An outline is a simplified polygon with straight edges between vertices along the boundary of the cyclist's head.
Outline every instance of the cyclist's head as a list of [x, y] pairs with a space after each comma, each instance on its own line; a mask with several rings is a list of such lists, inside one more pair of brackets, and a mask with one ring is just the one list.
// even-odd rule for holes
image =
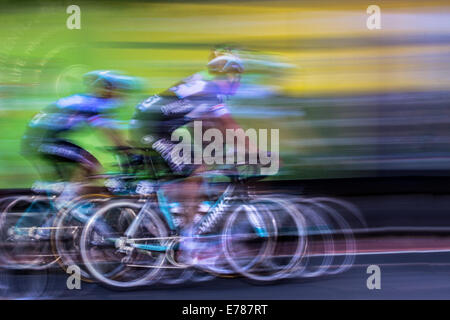
[[221, 88], [219, 89], [225, 93], [223, 94], [231, 95], [235, 94], [240, 82], [241, 75], [244, 71], [244, 66], [241, 60], [235, 52], [229, 48], [217, 48], [213, 49], [210, 55], [208, 64], [207, 65], [209, 73], [214, 76], [214, 80], [216, 84]]
[[139, 85], [137, 79], [133, 77], [127, 76], [115, 71], [103, 70], [96, 70], [87, 73], [83, 76], [85, 83], [87, 86], [89, 91], [93, 93], [96, 96], [105, 98], [121, 97], [124, 93], [136, 90]]

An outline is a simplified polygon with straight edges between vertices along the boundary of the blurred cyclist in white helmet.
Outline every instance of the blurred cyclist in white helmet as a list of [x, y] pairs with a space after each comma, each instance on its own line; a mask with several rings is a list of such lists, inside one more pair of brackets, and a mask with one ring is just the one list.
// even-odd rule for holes
[[[220, 130], [224, 136], [227, 129], [240, 129], [240, 127], [232, 117], [225, 101], [231, 96], [235, 94], [239, 86], [241, 75], [244, 71], [244, 66], [237, 54], [226, 48], [212, 50], [207, 65], [207, 71], [197, 73], [183, 80], [161, 93], [151, 96], [137, 106], [131, 125], [131, 135], [135, 144], [144, 147], [148, 147], [153, 155], [160, 159], [159, 163], [170, 174], [186, 177], [182, 182], [177, 184], [176, 189], [180, 191], [180, 200], [183, 204], [184, 212], [184, 233], [188, 234], [198, 210], [201, 199], [200, 187], [203, 181], [200, 175], [207, 167], [204, 163], [200, 164], [176, 161], [172, 156], [172, 151], [178, 143], [171, 140], [172, 133], [177, 129], [196, 121], [202, 121], [203, 129], [214, 128]], [[246, 144], [250, 143], [246, 139]]]

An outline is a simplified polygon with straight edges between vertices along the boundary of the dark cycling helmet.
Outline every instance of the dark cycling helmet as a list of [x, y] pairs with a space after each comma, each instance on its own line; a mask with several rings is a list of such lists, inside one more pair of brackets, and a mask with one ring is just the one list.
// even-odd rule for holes
[[129, 76], [124, 75], [116, 71], [104, 70], [96, 70], [86, 73], [83, 77], [85, 82], [88, 87], [93, 88], [101, 88], [111, 90], [131, 91], [139, 88], [139, 84], [136, 78]]
[[244, 72], [244, 67], [243, 63], [239, 57], [235, 54], [230, 51], [232, 50], [213, 50], [210, 56], [210, 60], [207, 65], [209, 72], [214, 73], [224, 74], [231, 73], [235, 73], [239, 74]]

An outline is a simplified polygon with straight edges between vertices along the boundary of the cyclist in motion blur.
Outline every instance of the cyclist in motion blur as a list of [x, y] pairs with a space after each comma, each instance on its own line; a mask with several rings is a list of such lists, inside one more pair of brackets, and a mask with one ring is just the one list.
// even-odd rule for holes
[[[224, 137], [227, 129], [237, 130], [241, 128], [233, 118], [225, 103], [227, 98], [235, 94], [239, 86], [241, 75], [244, 71], [244, 66], [240, 58], [229, 49], [214, 49], [211, 54], [207, 66], [207, 72], [197, 73], [183, 80], [161, 93], [150, 97], [137, 106], [135, 114], [131, 123], [131, 135], [135, 145], [148, 148], [162, 161], [158, 161], [172, 174], [185, 177], [180, 183], [176, 184], [175, 188], [180, 191], [178, 195], [183, 206], [184, 214], [184, 226], [182, 232], [185, 236], [190, 235], [201, 199], [201, 187], [203, 180], [200, 174], [207, 170], [206, 164], [195, 164], [177, 161], [171, 157], [172, 151], [178, 142], [170, 140], [172, 133], [177, 129], [198, 120], [202, 122], [202, 129], [214, 128], [220, 130]], [[249, 141], [246, 137], [245, 144], [245, 150], [249, 150]]]
[[133, 90], [136, 84], [136, 79], [121, 74], [117, 72], [97, 70], [84, 74], [84, 80], [88, 89], [88, 93], [82, 94], [75, 94], [58, 100], [40, 112], [30, 121], [22, 142], [22, 154], [34, 164], [44, 181], [52, 181], [73, 182], [66, 185], [56, 203], [58, 207], [63, 207], [67, 201], [72, 200], [78, 193], [82, 192], [83, 182], [87, 176], [100, 173], [102, 167], [98, 160], [89, 152], [67, 139], [67, 135], [78, 130], [84, 125], [99, 129], [116, 145], [120, 146], [124, 145], [124, 140], [115, 128], [114, 112], [120, 105], [125, 93]]

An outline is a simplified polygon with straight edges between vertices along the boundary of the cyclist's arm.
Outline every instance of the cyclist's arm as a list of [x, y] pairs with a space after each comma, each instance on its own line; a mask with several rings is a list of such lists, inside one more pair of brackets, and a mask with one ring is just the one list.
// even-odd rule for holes
[[91, 126], [96, 128], [100, 130], [115, 146], [126, 146], [127, 144], [125, 139], [118, 128], [118, 122], [114, 120], [103, 116], [97, 115], [90, 118], [88, 121]]
[[[209, 125], [212, 128], [218, 129], [222, 134], [225, 142], [227, 130], [243, 130], [241, 126], [235, 121], [226, 105], [223, 103], [221, 103], [213, 106], [205, 106], [203, 110], [200, 110], [201, 118], [203, 118]], [[244, 142], [244, 146], [240, 145], [235, 146], [235, 152], [240, 149], [244, 149], [246, 153], [258, 153], [258, 148], [254, 141], [251, 141], [249, 137], [246, 135], [244, 140], [240, 139], [237, 139], [238, 143]]]
[[[225, 113], [219, 117], [215, 118], [215, 127], [221, 131], [223, 135], [223, 137], [226, 137], [226, 133], [227, 129], [235, 130], [239, 130], [239, 129], [243, 130], [241, 126], [237, 123], [230, 113]], [[258, 148], [253, 141], [251, 141], [249, 137], [245, 136], [244, 144], [245, 143], [244, 147], [246, 151], [246, 153], [250, 153], [250, 151], [252, 151], [256, 153], [258, 152]], [[236, 140], [239, 142], [242, 140], [238, 139]], [[238, 147], [240, 146], [235, 146]]]
[[[238, 129], [242, 129], [241, 127], [235, 120], [230, 113], [226, 113], [221, 116], [216, 118], [216, 123], [217, 127], [222, 133], [225, 138], [226, 136], [226, 130], [229, 129], [237, 130]], [[245, 136], [245, 149], [247, 154], [256, 154], [258, 158], [258, 164], [261, 161], [260, 156], [260, 151], [257, 145], [256, 146], [257, 141], [253, 141], [247, 136]], [[265, 151], [266, 156], [270, 155], [271, 159], [273, 157], [277, 159], [278, 163], [281, 164], [282, 162], [278, 155], [272, 152]], [[238, 138], [237, 141], [241, 141]], [[234, 149], [237, 150], [239, 149]]]
[[105, 127], [101, 128], [100, 129], [105, 136], [116, 146], [127, 146], [127, 143], [125, 139], [121, 133], [120, 134], [119, 130]]

